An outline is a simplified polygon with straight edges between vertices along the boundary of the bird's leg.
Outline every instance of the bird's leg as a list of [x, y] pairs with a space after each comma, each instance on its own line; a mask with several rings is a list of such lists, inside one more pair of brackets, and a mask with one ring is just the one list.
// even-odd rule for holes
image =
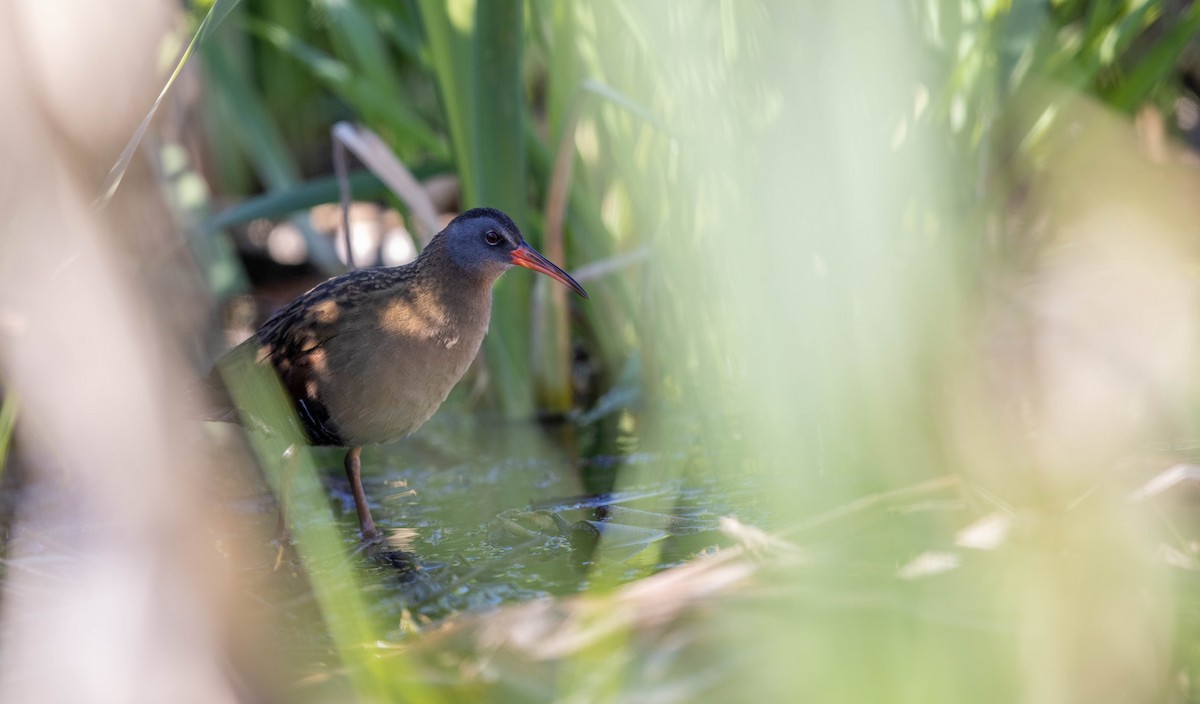
[[361, 447], [350, 447], [345, 458], [345, 468], [351, 487], [361, 528], [362, 535], [364, 540], [373, 540], [376, 536], [376, 530], [361, 480]]

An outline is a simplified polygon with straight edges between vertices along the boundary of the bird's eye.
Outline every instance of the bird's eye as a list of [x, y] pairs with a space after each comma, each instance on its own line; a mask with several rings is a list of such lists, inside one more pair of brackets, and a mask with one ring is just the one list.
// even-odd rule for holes
[[493, 246], [498, 245], [502, 240], [502, 236], [494, 230], [488, 230], [485, 234], [485, 240], [487, 244]]

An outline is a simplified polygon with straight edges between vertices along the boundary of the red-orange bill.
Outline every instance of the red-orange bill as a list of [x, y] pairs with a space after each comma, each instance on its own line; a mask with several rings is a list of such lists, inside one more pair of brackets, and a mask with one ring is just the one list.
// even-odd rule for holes
[[586, 299], [588, 295], [581, 285], [565, 272], [540, 254], [526, 243], [522, 243], [511, 255], [513, 264], [542, 273], [572, 288], [577, 294]]

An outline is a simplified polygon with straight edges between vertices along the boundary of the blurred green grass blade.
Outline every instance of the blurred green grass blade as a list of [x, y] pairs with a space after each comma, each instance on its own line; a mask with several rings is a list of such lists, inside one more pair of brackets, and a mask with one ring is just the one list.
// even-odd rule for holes
[[[592, 297], [590, 303], [577, 307], [595, 333], [596, 350], [605, 369], [614, 370], [622, 368], [628, 349], [628, 321], [640, 319], [639, 306], [630, 277], [624, 276], [585, 285]], [[572, 236], [566, 239], [566, 260], [572, 267], [608, 259], [615, 254], [612, 237], [599, 215], [600, 205], [592, 193], [576, 184], [569, 193], [567, 222]], [[530, 134], [531, 171], [538, 182], [549, 182], [552, 165], [552, 157], [549, 148], [534, 137], [535, 128], [531, 118], [526, 121], [526, 129]]]
[[[300, 39], [283, 27], [250, 18], [245, 23], [248, 30], [263, 40], [301, 63], [314, 77], [356, 109], [368, 123], [378, 126], [386, 126], [396, 140], [424, 148], [438, 156], [446, 156], [445, 145], [440, 136], [409, 108], [407, 102], [395, 87], [399, 80], [386, 68], [377, 68], [375, 73], [359, 71], [357, 66], [323, 52]], [[381, 61], [370, 51], [369, 56]], [[353, 25], [361, 31], [356, 20]]]
[[467, 205], [485, 205], [502, 209], [519, 221], [526, 207], [524, 133], [512, 127], [521, 124], [523, 89], [520, 70], [521, 65], [523, 24], [520, 1], [506, 0], [478, 4], [472, 16], [456, 14], [452, 20], [447, 6], [435, 0], [422, 0], [420, 4], [425, 27], [430, 64], [437, 78]]
[[332, 89], [340, 91], [353, 80], [353, 72], [345, 62], [335, 58], [304, 41], [286, 28], [251, 17], [245, 20], [244, 26], [251, 33], [300, 63], [309, 70], [310, 74], [323, 82]]
[[[202, 231], [210, 232], [260, 218], [280, 219], [298, 211], [333, 202], [337, 199], [338, 188], [336, 178], [330, 176], [311, 180], [283, 190], [266, 193], [246, 200], [208, 219], [202, 226]], [[387, 190], [377, 177], [365, 170], [355, 170], [350, 173], [349, 180], [353, 194], [362, 199], [377, 199], [386, 196]]]
[[[573, 37], [576, 21], [572, 3], [554, 3], [544, 10], [549, 13], [553, 42], [549, 50], [554, 52], [548, 66], [546, 112], [550, 135], [548, 142], [554, 146], [553, 162], [545, 190], [542, 253], [553, 261], [565, 261], [565, 219], [576, 159], [575, 132], [586, 98], [578, 88], [580, 81], [580, 68]], [[569, 413], [574, 404], [571, 376], [571, 357], [567, 293], [549, 281], [539, 280], [534, 283], [533, 317], [531, 335], [535, 397], [540, 410], [556, 415]], [[527, 139], [537, 140], [536, 134], [527, 133]]]
[[[521, 68], [523, 45], [523, 3], [516, 0], [499, 0], [476, 4], [472, 15], [469, 3], [445, 4], [436, 0], [421, 0], [419, 5], [425, 29], [429, 61], [437, 78], [466, 206], [491, 206], [505, 211], [519, 223], [525, 222], [528, 178]], [[529, 329], [529, 305], [531, 286], [530, 277], [512, 276], [502, 278], [495, 288], [492, 331], [485, 343], [500, 408], [509, 416], [528, 416], [533, 410], [529, 340], [524, 332]]]
[[[323, 136], [326, 120], [324, 115], [309, 108], [315, 99], [320, 100], [320, 87], [308, 72], [297, 67], [291, 57], [281, 52], [266, 49], [260, 45], [254, 52], [257, 75], [271, 77], [260, 85], [265, 101], [276, 115], [286, 115], [290, 118], [279, 125], [290, 142], [297, 145], [310, 145], [314, 139]], [[307, 21], [310, 11], [306, 4], [287, 0], [260, 0], [255, 6], [257, 16], [261, 16], [268, 24], [287, 28], [292, 34], [310, 38], [320, 30]]]
[[409, 102], [400, 90], [402, 83], [387, 49], [388, 43], [374, 20], [355, 3], [344, 0], [319, 0], [329, 20], [329, 32], [332, 41], [340, 56], [353, 58], [356, 77], [358, 100], [353, 102], [363, 113], [363, 119], [377, 129], [387, 125], [395, 137], [413, 141], [438, 153], [444, 153], [444, 146], [436, 133], [425, 124], [408, 106]]
[[[281, 219], [295, 212], [336, 201], [338, 197], [338, 184], [335, 176], [326, 176], [299, 183], [289, 189], [267, 193], [250, 198], [207, 219], [200, 228], [202, 232], [211, 232], [260, 218]], [[349, 172], [349, 181], [352, 191], [358, 199], [376, 200], [388, 197], [390, 192], [377, 176], [364, 168]], [[412, 170], [415, 177], [420, 180], [445, 172], [451, 167], [445, 162], [430, 162]]]
[[581, 85], [582, 89], [603, 99], [621, 108], [662, 132], [670, 135], [670, 129], [659, 119], [643, 106], [614, 88], [594, 79], [585, 79]]
[[467, 82], [470, 69], [467, 39], [459, 36], [457, 31], [452, 27], [444, 4], [435, 0], [421, 0], [420, 5], [425, 35], [429, 64], [438, 81], [443, 109], [465, 198], [470, 202], [474, 196], [474, 185], [469, 162], [464, 155], [471, 143], [468, 137], [469, 123], [467, 116], [469, 105]]
[[[1075, 50], [1065, 49], [1058, 37], [1060, 28], [1052, 25], [1047, 26], [1040, 39], [1045, 71], [1080, 89], [1085, 89], [1095, 83], [1102, 70], [1110, 67], [1119, 61], [1135, 40], [1140, 37], [1159, 9], [1154, 3], [1144, 3], [1123, 14], [1119, 13], [1107, 14], [1094, 10], [1089, 13], [1087, 36]], [[1107, 17], [1109, 21], [1102, 24], [1098, 18]]]
[[399, 81], [387, 53], [386, 44], [376, 25], [355, 3], [344, 0], [318, 0], [318, 4], [324, 11], [329, 21], [328, 26], [331, 38], [340, 55], [353, 58], [354, 65], [368, 81], [380, 87], [388, 97], [394, 99], [397, 105], [401, 103], [397, 88]]
[[[222, 50], [220, 44], [213, 44], [204, 53], [206, 64], [229, 122], [238, 126], [232, 133], [250, 160], [256, 172], [269, 191], [286, 191], [294, 188], [300, 181], [299, 168], [260, 94], [252, 85], [246, 74], [234, 65], [234, 52]], [[323, 272], [331, 275], [345, 270], [331, 244], [314, 231], [306, 215], [297, 215], [294, 221], [306, 240], [310, 257]]]
[[1099, 43], [1111, 24], [1115, 23], [1119, 17], [1122, 3], [1117, 0], [1094, 0], [1087, 12], [1087, 24], [1084, 43], [1085, 46], [1093, 46]]
[[214, 0], [209, 10], [197, 31], [196, 38], [197, 45], [203, 43], [208, 37], [233, 11], [239, 4], [240, 0]]
[[15, 391], [7, 387], [4, 392], [3, 402], [0, 406], [0, 479], [3, 478], [19, 407], [19, 399]]
[[[474, 205], [491, 204], [506, 211], [519, 222], [525, 220], [528, 182], [527, 155], [523, 126], [524, 96], [521, 68], [523, 46], [524, 4], [518, 0], [493, 0], [476, 6], [476, 30], [472, 36], [471, 106], [467, 116], [470, 121], [470, 158], [477, 170], [474, 180]], [[531, 352], [529, 339], [530, 299], [533, 281], [529, 276], [507, 277], [497, 283], [493, 311], [500, 334], [488, 335], [489, 359], [497, 362], [495, 374], [501, 407], [509, 416], [528, 416], [533, 409]]]
[[382, 0], [380, 28], [391, 41], [394, 46], [409, 60], [418, 64], [423, 63], [422, 53], [423, 41], [418, 9], [414, 3], [395, 3], [388, 0]]
[[1134, 8], [1117, 22], [1112, 30], [1115, 35], [1113, 47], [1113, 55], [1119, 57], [1124, 53], [1142, 33], [1153, 20], [1159, 8], [1153, 3], [1148, 2]]
[[257, 174], [267, 188], [273, 190], [292, 187], [299, 179], [299, 169], [260, 95], [244, 71], [234, 64], [234, 53], [217, 46], [203, 55], [212, 80], [219, 88], [219, 94], [231, 119], [236, 121], [238, 129], [232, 133], [250, 159]]
[[1128, 112], [1133, 110], [1146, 101], [1155, 89], [1161, 85], [1169, 74], [1173, 71], [1180, 55], [1200, 32], [1200, 3], [1193, 3], [1181, 21], [1170, 26], [1145, 57], [1112, 94], [1112, 103], [1119, 108]]
[[525, 107], [522, 74], [523, 37], [524, 31], [523, 3], [519, 0], [496, 0], [477, 4], [477, 30], [472, 36], [471, 104], [467, 117], [471, 124], [470, 135], [473, 141], [469, 151], [478, 170], [474, 186], [479, 203], [493, 203], [517, 217], [524, 216], [527, 196], [527, 176], [525, 134], [522, 128]]
[[196, 49], [216, 26], [227, 17], [240, 0], [215, 0], [201, 23], [151, 107], [138, 126], [107, 176], [101, 190], [101, 195], [97, 198], [96, 205], [100, 208], [109, 202], [119, 186], [134, 154], [160, 105]]
[[221, 363], [221, 373], [240, 410], [272, 431], [247, 433], [272, 488], [286, 509], [285, 514], [295, 545], [303, 561], [332, 642], [360, 701], [399, 701], [434, 702], [438, 699], [415, 678], [403, 654], [389, 653], [385, 662], [374, 650], [379, 637], [363, 597], [363, 586], [354, 560], [346, 551], [337, 530], [337, 526], [298, 421], [272, 369], [255, 363], [255, 351], [249, 347], [236, 350]]
[[[575, 41], [575, 33], [577, 28], [576, 5], [571, 3], [541, 2], [534, 4], [543, 20], [541, 24], [549, 24], [547, 41], [544, 47], [547, 76], [546, 107], [546, 122], [550, 129], [549, 143], [554, 144], [558, 142], [572, 105], [577, 101], [578, 86], [583, 79], [583, 70]], [[549, 22], [544, 19], [548, 14]]]

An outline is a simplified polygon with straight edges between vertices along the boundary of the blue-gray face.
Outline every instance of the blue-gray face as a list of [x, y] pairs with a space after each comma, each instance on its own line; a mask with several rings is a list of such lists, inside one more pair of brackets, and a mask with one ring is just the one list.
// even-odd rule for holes
[[524, 243], [521, 233], [511, 219], [500, 211], [488, 208], [480, 208], [467, 211], [453, 220], [447, 228], [448, 247], [456, 263], [466, 269], [484, 271], [493, 270], [496, 275], [513, 266], [512, 253]]
[[514, 265], [531, 269], [547, 275], [570, 287], [582, 297], [587, 298], [587, 292], [566, 273], [545, 258], [525, 242], [518, 228], [509, 217], [500, 211], [489, 208], [479, 208], [470, 210], [460, 215], [451, 222], [446, 231], [448, 249], [455, 262], [465, 269], [490, 273], [496, 277]]

